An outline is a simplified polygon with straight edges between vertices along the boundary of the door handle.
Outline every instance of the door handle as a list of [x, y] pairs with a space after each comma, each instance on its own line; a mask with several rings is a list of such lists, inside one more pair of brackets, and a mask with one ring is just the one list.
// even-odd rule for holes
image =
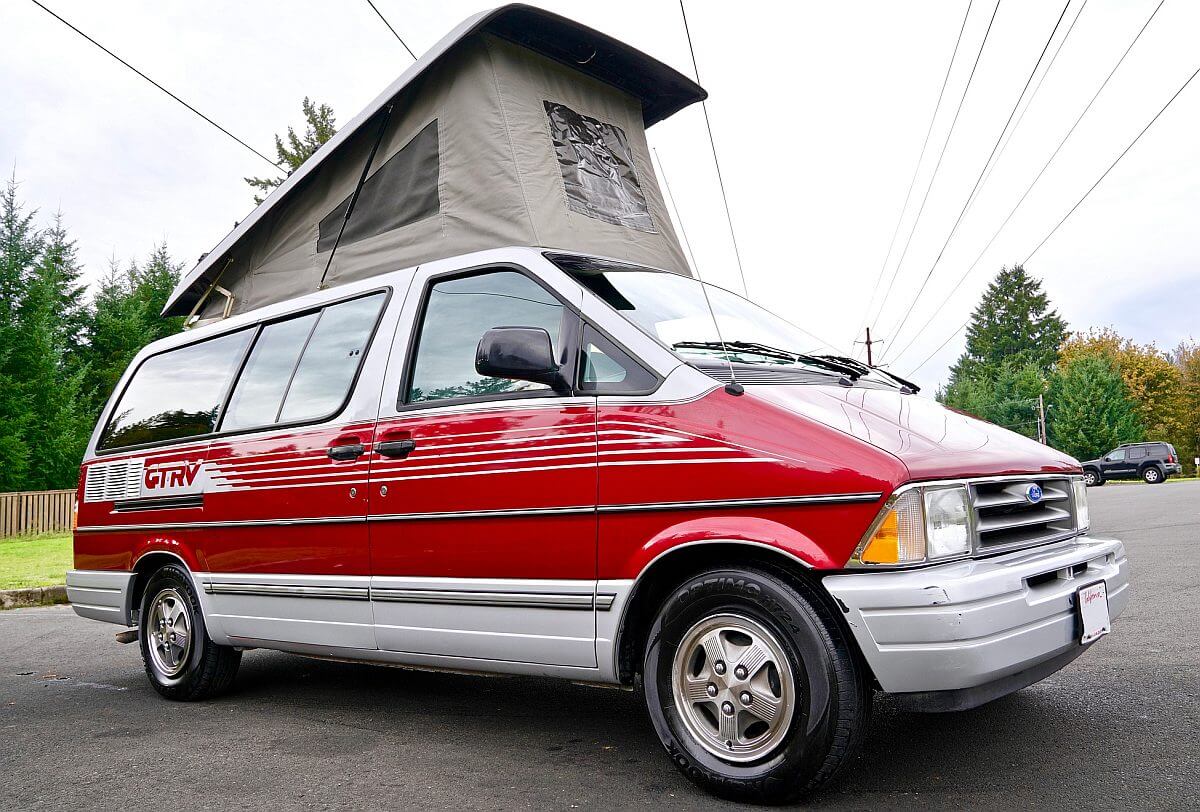
[[416, 441], [410, 438], [397, 440], [383, 441], [376, 444], [375, 449], [381, 456], [397, 459], [402, 459], [406, 457], [416, 449]]
[[335, 461], [352, 461], [363, 455], [366, 449], [357, 435], [344, 435], [336, 438], [328, 449], [327, 454], [329, 458]]

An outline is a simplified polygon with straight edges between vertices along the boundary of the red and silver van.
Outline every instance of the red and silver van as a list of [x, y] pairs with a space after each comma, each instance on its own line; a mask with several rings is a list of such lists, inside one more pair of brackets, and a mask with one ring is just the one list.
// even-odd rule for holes
[[1090, 537], [1086, 491], [1078, 462], [1016, 434], [943, 408], [899, 381], [844, 359], [810, 355], [807, 335], [739, 295], [682, 276], [586, 256], [508, 247], [422, 264], [235, 316], [152, 344], [133, 361], [101, 416], [83, 461], [69, 597], [79, 615], [132, 628], [153, 688], [169, 699], [197, 700], [231, 688], [243, 650], [255, 648], [424, 668], [534, 675], [636, 687], [672, 760], [692, 779], [724, 795], [759, 800], [791, 799], [826, 782], [847, 764], [864, 736], [874, 689], [920, 711], [970, 708], [1041, 680], [1087, 650], [1128, 603], [1128, 568], [1120, 541]]

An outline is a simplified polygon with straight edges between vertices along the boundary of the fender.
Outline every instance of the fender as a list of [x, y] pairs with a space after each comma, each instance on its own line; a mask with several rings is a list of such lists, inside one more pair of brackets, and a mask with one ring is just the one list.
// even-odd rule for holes
[[[138, 545], [132, 559], [131, 570], [136, 570], [138, 565], [147, 554], [165, 554], [177, 560], [183, 567], [198, 598], [205, 627], [209, 638], [218, 645], [230, 645], [230, 641], [216, 618], [211, 604], [212, 596], [206, 593], [196, 574], [200, 569], [183, 556], [187, 555], [193, 562], [197, 559], [191, 549], [174, 540], [158, 537]], [[131, 617], [130, 611], [135, 607], [128, 606], [126, 617]], [[127, 600], [132, 601], [132, 589], [130, 596]]]
[[703, 543], [741, 543], [767, 547], [783, 554], [809, 569], [831, 569], [839, 567], [840, 563], [834, 561], [815, 543], [804, 534], [792, 527], [761, 517], [727, 516], [698, 517], [670, 526], [654, 536], [634, 552], [621, 569], [624, 577], [637, 579], [656, 561], [678, 548]]
[[206, 570], [199, 557], [191, 547], [175, 537], [159, 535], [150, 535], [142, 538], [132, 548], [130, 570], [135, 569], [137, 562], [150, 553], [158, 552], [171, 554], [182, 562], [190, 573]]

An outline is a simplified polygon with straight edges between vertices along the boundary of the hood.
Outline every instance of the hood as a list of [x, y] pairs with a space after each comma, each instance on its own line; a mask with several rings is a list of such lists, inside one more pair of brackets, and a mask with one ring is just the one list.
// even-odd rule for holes
[[747, 386], [747, 394], [850, 435], [900, 458], [915, 480], [1011, 474], [1077, 472], [1080, 464], [1064, 453], [996, 425], [956, 412], [933, 400], [889, 389], [816, 385]]

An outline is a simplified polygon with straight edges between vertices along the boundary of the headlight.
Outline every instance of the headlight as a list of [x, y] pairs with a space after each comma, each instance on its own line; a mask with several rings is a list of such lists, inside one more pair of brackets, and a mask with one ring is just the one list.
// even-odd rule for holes
[[951, 487], [924, 491], [924, 497], [927, 556], [930, 560], [965, 554], [970, 551], [969, 507], [966, 487]]
[[893, 497], [888, 508], [856, 550], [849, 565], [910, 565], [967, 555], [971, 549], [970, 510], [966, 486], [938, 486], [929, 488], [913, 487]]
[[1083, 478], [1073, 478], [1072, 482], [1075, 510], [1076, 526], [1079, 531], [1087, 531], [1090, 527], [1090, 518], [1088, 504], [1087, 489]]

